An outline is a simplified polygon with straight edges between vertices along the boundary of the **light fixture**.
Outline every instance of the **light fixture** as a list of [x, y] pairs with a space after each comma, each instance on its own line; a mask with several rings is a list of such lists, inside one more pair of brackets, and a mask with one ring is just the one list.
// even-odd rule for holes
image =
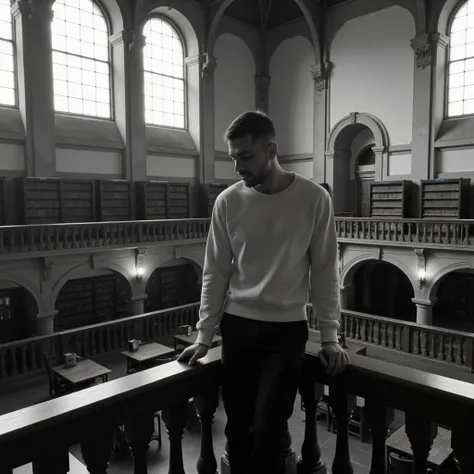
[[420, 287], [421, 288], [424, 284], [426, 280], [426, 270], [421, 268], [418, 271], [418, 279]]
[[145, 272], [144, 259], [145, 261], [146, 248], [137, 248], [136, 250], [135, 248], [136, 270], [136, 279], [138, 283], [141, 283]]
[[427, 262], [426, 253], [425, 249], [414, 249], [418, 262], [417, 270], [417, 274], [419, 286], [420, 289], [423, 288], [426, 282], [426, 266]]
[[141, 266], [137, 266], [136, 271], [136, 278], [138, 282], [141, 282], [144, 274], [144, 268]]

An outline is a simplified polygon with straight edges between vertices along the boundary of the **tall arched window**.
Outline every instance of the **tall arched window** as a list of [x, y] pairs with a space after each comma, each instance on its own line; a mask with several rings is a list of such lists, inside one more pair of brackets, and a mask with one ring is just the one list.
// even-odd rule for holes
[[458, 10], [454, 16], [450, 30], [449, 63], [448, 92], [448, 117], [474, 114], [474, 0], [467, 0]]
[[54, 16], [52, 28], [53, 69], [55, 110], [72, 114], [106, 118], [111, 118], [110, 62], [109, 43], [109, 35], [107, 22], [100, 8], [91, 0], [56, 0], [53, 6]]
[[145, 120], [146, 124], [180, 128], [185, 128], [185, 82], [184, 59], [184, 46], [179, 34], [173, 26], [161, 18], [151, 18], [144, 27], [144, 34], [146, 42], [143, 52], [144, 57], [145, 99]]
[[16, 106], [15, 80], [13, 26], [10, 0], [0, 0], [0, 105], [12, 106]]

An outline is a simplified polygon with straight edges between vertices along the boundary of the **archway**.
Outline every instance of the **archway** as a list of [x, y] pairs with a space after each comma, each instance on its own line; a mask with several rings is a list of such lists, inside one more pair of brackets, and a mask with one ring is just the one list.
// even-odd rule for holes
[[129, 316], [129, 302], [132, 295], [131, 287], [127, 279], [120, 273], [111, 269], [101, 268], [97, 269], [81, 268], [74, 271], [60, 288], [55, 301], [55, 307], [58, 312], [54, 320], [55, 332], [113, 320]]
[[[384, 126], [380, 120], [369, 114], [354, 112], [340, 120], [334, 127], [330, 134], [326, 153], [327, 169], [327, 182], [332, 190], [335, 213], [341, 215], [362, 215], [370, 212], [367, 204], [370, 181], [382, 179], [382, 168], [387, 161], [385, 156], [389, 141], [388, 134]], [[373, 161], [369, 164], [359, 164], [361, 158]], [[361, 168], [359, 171], [358, 166], [369, 166], [369, 168]], [[359, 197], [360, 193], [366, 194]]]
[[196, 269], [196, 265], [193, 263], [184, 259], [175, 259], [167, 262], [155, 269], [151, 274], [147, 282], [145, 292], [147, 296], [145, 303], [145, 312], [150, 312], [192, 303], [199, 302], [201, 290], [200, 276]]
[[437, 301], [433, 309], [433, 322], [434, 326], [457, 330], [461, 331], [474, 332], [474, 270], [464, 269], [463, 270], [453, 271], [441, 278], [437, 284]]
[[40, 309], [34, 295], [29, 290], [17, 283], [8, 280], [0, 279], [0, 344], [31, 337], [36, 333], [36, 319]]
[[405, 273], [394, 265], [385, 261], [369, 260], [359, 265], [354, 274], [353, 281], [353, 310], [361, 312], [395, 319], [416, 322], [416, 308], [412, 301], [414, 297], [414, 289], [412, 283]]

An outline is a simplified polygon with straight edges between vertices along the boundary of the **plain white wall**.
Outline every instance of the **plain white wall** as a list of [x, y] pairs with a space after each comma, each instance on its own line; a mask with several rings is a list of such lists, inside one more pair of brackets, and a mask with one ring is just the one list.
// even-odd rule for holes
[[229, 157], [229, 161], [224, 161], [220, 160], [215, 162], [215, 175], [216, 179], [236, 180], [240, 179], [239, 175], [235, 172], [233, 163]]
[[285, 162], [281, 164], [284, 169], [291, 172], [294, 172], [304, 177], [312, 179], [313, 177], [313, 161], [295, 162]]
[[0, 143], [0, 170], [11, 171], [21, 171], [25, 169], [25, 150], [23, 145], [6, 143]]
[[313, 154], [313, 145], [314, 85], [310, 70], [311, 66], [314, 62], [314, 55], [311, 44], [306, 38], [298, 36], [284, 41], [276, 50], [271, 59], [269, 68], [271, 79], [269, 93], [269, 114], [275, 124], [279, 148], [279, 155]]
[[227, 128], [236, 117], [247, 110], [254, 110], [256, 97], [255, 88], [255, 62], [252, 54], [245, 42], [236, 36], [226, 33], [218, 37], [215, 47], [215, 55], [218, 63], [214, 73], [214, 98], [215, 120], [215, 150], [220, 151], [227, 151], [227, 147], [222, 138]]
[[462, 177], [462, 171], [474, 171], [474, 163], [473, 148], [468, 149], [448, 150], [442, 150], [438, 152], [436, 162], [436, 173], [460, 173], [458, 177]]
[[384, 123], [388, 130], [391, 145], [411, 144], [412, 139], [414, 54], [409, 42], [415, 35], [414, 19], [408, 11], [398, 6], [394, 6], [374, 13], [350, 20], [337, 33], [330, 48], [330, 60], [334, 65], [330, 85], [330, 118], [331, 128], [342, 118], [352, 112], [364, 112], [373, 114]]
[[389, 156], [388, 161], [388, 176], [401, 175], [411, 175], [411, 163], [412, 157], [410, 153], [405, 154], [393, 154]]
[[193, 156], [190, 157], [186, 156], [182, 157], [174, 156], [171, 157], [155, 155], [147, 155], [146, 160], [146, 165], [147, 175], [151, 177], [168, 177], [191, 178], [195, 178], [197, 175], [197, 159]]
[[58, 172], [66, 173], [97, 174], [107, 174], [118, 175], [122, 174], [122, 155], [121, 151], [103, 151], [79, 149], [56, 148], [56, 167]]

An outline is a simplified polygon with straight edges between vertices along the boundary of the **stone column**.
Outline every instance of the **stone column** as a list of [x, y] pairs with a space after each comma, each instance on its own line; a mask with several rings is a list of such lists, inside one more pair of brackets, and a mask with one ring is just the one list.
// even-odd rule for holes
[[214, 72], [217, 65], [217, 61], [216, 57], [209, 53], [204, 53], [199, 63], [201, 68], [201, 105], [200, 109], [201, 121], [201, 139], [199, 171], [199, 179], [202, 184], [215, 181], [215, 125], [214, 102]]
[[271, 80], [270, 76], [266, 75], [255, 75], [256, 95], [256, 108], [263, 111], [268, 114], [269, 110], [269, 88]]
[[[145, 42], [144, 36], [131, 30], [123, 30], [109, 37], [112, 46], [113, 66], [115, 120], [125, 146], [123, 161], [123, 174], [126, 179], [133, 181], [141, 181], [146, 180], [146, 145], [144, 111], [144, 94], [143, 49]], [[136, 206], [132, 206], [134, 212]]]
[[[413, 110], [412, 157], [411, 177], [416, 182], [423, 179], [429, 179], [434, 177], [435, 157], [434, 145], [436, 125], [434, 120], [434, 103], [436, 96], [437, 81], [436, 58], [439, 53], [443, 55], [447, 44], [447, 39], [439, 34], [431, 35], [424, 34], [411, 39], [411, 45], [415, 54]], [[418, 193], [414, 193], [412, 204], [415, 217], [419, 215]]]
[[52, 311], [43, 313], [38, 313], [36, 321], [36, 335], [39, 336], [49, 335], [54, 333], [54, 321], [55, 317], [58, 313], [57, 309]]
[[417, 324], [431, 326], [433, 325], [433, 317], [432, 310], [438, 299], [432, 300], [425, 300], [413, 298], [412, 301], [417, 306], [416, 322]]
[[144, 295], [133, 296], [130, 298], [129, 311], [130, 316], [145, 314], [144, 306], [144, 303], [147, 298], [147, 294], [142, 294]]
[[328, 104], [327, 100], [328, 88], [328, 82], [332, 65], [330, 62], [314, 64], [311, 68], [311, 72], [314, 83], [314, 122], [313, 126], [314, 134], [313, 157], [313, 178], [317, 183], [330, 182], [327, 180], [326, 159], [325, 153], [326, 149], [326, 142], [328, 134], [327, 110]]
[[15, 24], [16, 38], [19, 108], [24, 125], [26, 138], [25, 155], [26, 168], [28, 176], [49, 177], [56, 176], [54, 108], [51, 36], [52, 0], [30, 2], [26, 0], [17, 0], [12, 7], [12, 12]]
[[340, 286], [340, 304], [341, 310], [349, 310], [351, 305], [351, 299], [352, 295], [353, 287], [352, 285], [348, 285], [344, 286]]

